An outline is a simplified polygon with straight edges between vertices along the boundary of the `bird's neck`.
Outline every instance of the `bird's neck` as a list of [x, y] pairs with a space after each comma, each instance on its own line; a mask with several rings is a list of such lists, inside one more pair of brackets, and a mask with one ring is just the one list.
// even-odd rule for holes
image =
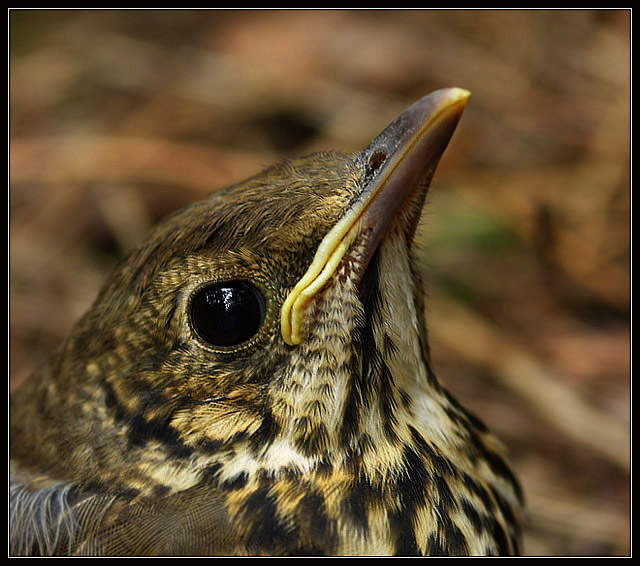
[[[442, 423], [448, 422], [445, 412], [448, 402], [431, 373], [428, 360], [418, 279], [414, 275], [405, 240], [399, 237], [385, 242], [378, 251], [361, 279], [351, 278], [346, 264], [343, 273], [336, 273], [336, 284], [328, 286], [323, 293], [321, 308], [309, 313], [310, 324], [305, 342], [294, 351], [285, 375], [274, 383], [271, 392], [274, 417], [279, 424], [280, 436], [264, 458], [278, 467], [286, 464], [303, 469], [328, 463], [342, 465], [355, 458], [366, 468], [378, 474], [381, 461], [392, 465], [403, 458], [403, 446], [411, 441], [415, 427], [432, 439], [443, 438]], [[344, 313], [354, 313], [358, 315], [345, 319]], [[413, 286], [407, 287], [407, 281], [413, 282]]]

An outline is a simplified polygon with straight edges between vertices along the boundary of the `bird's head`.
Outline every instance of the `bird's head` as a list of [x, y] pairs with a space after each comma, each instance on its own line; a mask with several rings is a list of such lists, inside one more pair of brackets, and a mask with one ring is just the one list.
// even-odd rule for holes
[[186, 459], [202, 454], [212, 467], [229, 478], [234, 474], [233, 458], [242, 458], [242, 470], [268, 460], [273, 468], [310, 466], [360, 450], [374, 450], [376, 441], [406, 434], [401, 414], [412, 411], [417, 392], [428, 390], [432, 381], [421, 309], [422, 289], [411, 259], [411, 245], [429, 181], [464, 108], [469, 93], [460, 89], [443, 89], [423, 98], [403, 113], [359, 154], [322, 153], [283, 162], [181, 211], [159, 225], [149, 239], [120, 264], [91, 309], [73, 331], [50, 373], [49, 402], [68, 406], [77, 424], [73, 437], [93, 446], [83, 449], [83, 459], [92, 452], [98, 460], [108, 447], [154, 446]]

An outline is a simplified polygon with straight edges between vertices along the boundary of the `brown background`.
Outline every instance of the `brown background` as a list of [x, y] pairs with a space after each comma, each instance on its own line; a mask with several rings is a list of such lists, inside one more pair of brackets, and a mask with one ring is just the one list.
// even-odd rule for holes
[[428, 288], [428, 320], [437, 370], [443, 382], [505, 439], [531, 508], [525, 551], [534, 555], [627, 555], [630, 549], [630, 11], [26, 11], [10, 11], [10, 373], [13, 386], [52, 352], [90, 303], [113, 265], [165, 214], [284, 156], [324, 149], [358, 150], [399, 112], [422, 95], [446, 85], [471, 89], [472, 98], [434, 181], [420, 239], [420, 257]]

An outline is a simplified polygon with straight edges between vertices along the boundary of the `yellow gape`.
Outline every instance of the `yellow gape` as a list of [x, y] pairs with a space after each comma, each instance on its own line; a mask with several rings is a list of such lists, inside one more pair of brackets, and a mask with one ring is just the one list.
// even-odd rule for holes
[[[396, 120], [368, 148], [370, 159], [382, 157], [382, 162], [378, 170], [369, 183], [365, 184], [360, 195], [353, 205], [321, 241], [310, 267], [288, 295], [281, 308], [281, 331], [284, 341], [291, 346], [298, 345], [302, 340], [301, 329], [307, 304], [324, 286], [333, 275], [354, 241], [364, 227], [385, 225], [380, 219], [393, 216], [415, 185], [406, 182], [406, 178], [415, 167], [406, 164], [423, 155], [425, 165], [438, 156], [443, 148], [437, 143], [439, 127], [449, 123], [447, 119], [453, 114], [460, 113], [470, 95], [469, 91], [459, 88], [449, 88], [433, 93], [414, 104], [405, 114], [412, 112], [423, 119], [415, 130], [406, 129], [405, 122]], [[379, 144], [389, 139], [388, 130], [393, 130], [397, 146], [381, 149]], [[378, 234], [374, 247], [382, 235]]]

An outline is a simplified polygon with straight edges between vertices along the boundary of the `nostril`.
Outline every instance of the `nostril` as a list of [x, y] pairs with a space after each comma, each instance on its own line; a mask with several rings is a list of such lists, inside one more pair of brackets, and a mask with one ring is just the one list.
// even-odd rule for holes
[[380, 167], [384, 162], [386, 160], [387, 156], [386, 152], [379, 150], [374, 152], [369, 159], [369, 170], [368, 172], [370, 175], [375, 173]]

